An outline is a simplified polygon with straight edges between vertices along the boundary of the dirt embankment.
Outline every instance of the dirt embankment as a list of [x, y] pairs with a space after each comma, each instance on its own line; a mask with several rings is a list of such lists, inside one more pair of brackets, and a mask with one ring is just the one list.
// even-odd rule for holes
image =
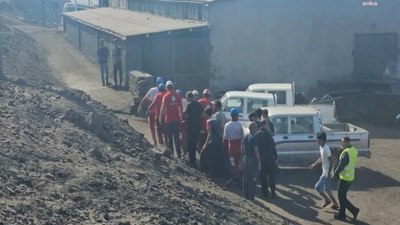
[[283, 220], [273, 215], [264, 209], [232, 193], [224, 191], [197, 171], [189, 168], [181, 162], [154, 154], [149, 143], [125, 121], [118, 119], [111, 110], [79, 91], [52, 87], [48, 85], [60, 84], [53, 77], [45, 59], [43, 50], [38, 49], [34, 41], [16, 30], [4, 25], [0, 22], [0, 35], [8, 39], [1, 45], [5, 48], [4, 69], [9, 81], [0, 81], [0, 203], [0, 224], [166, 224], [283, 224]]

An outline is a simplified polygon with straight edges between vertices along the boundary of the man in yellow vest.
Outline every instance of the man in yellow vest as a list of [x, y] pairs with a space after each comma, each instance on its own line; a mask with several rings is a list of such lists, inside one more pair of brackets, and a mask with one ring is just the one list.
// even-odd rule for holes
[[338, 197], [340, 206], [339, 213], [335, 215], [335, 219], [341, 220], [345, 220], [346, 216], [345, 213], [346, 209], [350, 211], [353, 215], [353, 222], [356, 221], [360, 209], [354, 206], [347, 198], [347, 193], [355, 177], [355, 169], [357, 160], [358, 152], [356, 148], [351, 145], [351, 141], [349, 137], [343, 137], [341, 141], [342, 147], [343, 145], [343, 150], [339, 158], [339, 165], [335, 171], [335, 175], [339, 176], [338, 193]]

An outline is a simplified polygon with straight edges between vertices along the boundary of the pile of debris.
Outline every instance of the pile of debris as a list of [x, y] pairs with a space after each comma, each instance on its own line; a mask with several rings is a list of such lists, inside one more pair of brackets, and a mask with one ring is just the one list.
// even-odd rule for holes
[[120, 120], [108, 109], [81, 92], [72, 90], [47, 88], [33, 88], [0, 81], [0, 194], [0, 220], [5, 224], [93, 224], [97, 223], [130, 224], [278, 224], [283, 222], [263, 209], [232, 193], [226, 192], [219, 188], [208, 179], [179, 161], [150, 154], [151, 147], [141, 134], [133, 130], [126, 121]]

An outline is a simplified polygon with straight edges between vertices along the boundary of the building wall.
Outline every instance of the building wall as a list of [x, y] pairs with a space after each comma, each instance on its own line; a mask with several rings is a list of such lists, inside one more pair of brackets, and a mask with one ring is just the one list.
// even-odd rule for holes
[[79, 25], [76, 21], [72, 20], [67, 17], [64, 16], [63, 18], [64, 32], [66, 36], [67, 39], [72, 43], [74, 47], [79, 48]]
[[80, 25], [81, 29], [80, 30], [80, 40], [81, 44], [80, 48], [81, 52], [93, 61], [97, 61], [97, 53], [98, 45], [96, 29], [93, 28], [85, 25]]
[[299, 0], [220, 0], [213, 3], [210, 8], [209, 15], [209, 21], [211, 25], [210, 42], [212, 47], [211, 58], [211, 70], [215, 75], [210, 82], [214, 90], [226, 90], [240, 88], [244, 88], [249, 84], [257, 82], [295, 82], [297, 90], [306, 91], [317, 86], [318, 80], [337, 79], [350, 79], [353, 68], [353, 62], [352, 53], [354, 41], [354, 35], [358, 33], [371, 33], [400, 32], [400, 0], [375, 0], [379, 6], [367, 7], [362, 5], [363, 0], [339, 1]]
[[187, 31], [175, 32], [149, 35], [148, 37], [142, 36], [128, 38], [127, 43], [127, 70], [139, 70], [157, 76], [162, 76], [166, 79], [174, 80], [178, 87], [187, 90], [198, 89], [202, 89], [209, 86], [208, 81], [210, 76], [209, 51], [209, 43], [208, 30], [196, 31], [190, 32], [188, 29]]

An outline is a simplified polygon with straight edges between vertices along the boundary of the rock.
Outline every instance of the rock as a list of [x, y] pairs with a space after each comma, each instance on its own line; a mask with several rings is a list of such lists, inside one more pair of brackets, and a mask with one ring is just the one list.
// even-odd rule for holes
[[131, 223], [129, 222], [119, 222], [118, 225], [131, 225]]
[[45, 176], [46, 178], [51, 180], [55, 180], [54, 174], [53, 176], [51, 173], [47, 173]]
[[111, 219], [108, 213], [105, 213], [103, 217], [106, 221], [109, 221]]
[[88, 153], [90, 154], [88, 155], [95, 159], [99, 161], [103, 162], [104, 160], [103, 152], [98, 148], [91, 148]]

